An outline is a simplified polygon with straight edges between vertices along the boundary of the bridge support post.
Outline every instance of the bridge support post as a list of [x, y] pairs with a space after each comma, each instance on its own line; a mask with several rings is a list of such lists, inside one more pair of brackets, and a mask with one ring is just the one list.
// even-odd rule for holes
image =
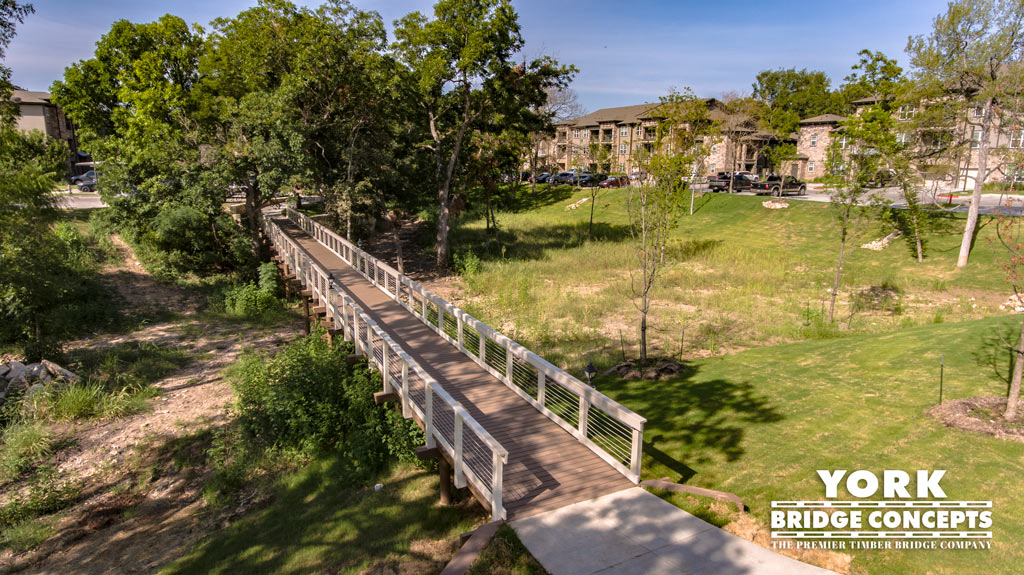
[[309, 304], [310, 302], [310, 298], [303, 296], [304, 312], [304, 331], [306, 336], [310, 335], [311, 331], [311, 327], [310, 308]]
[[440, 504], [446, 506], [452, 504], [452, 469], [445, 456], [440, 456], [438, 462], [440, 490]]

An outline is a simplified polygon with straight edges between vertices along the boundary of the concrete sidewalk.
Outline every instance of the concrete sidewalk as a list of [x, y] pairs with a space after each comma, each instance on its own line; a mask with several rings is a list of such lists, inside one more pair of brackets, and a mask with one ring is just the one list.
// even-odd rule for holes
[[523, 543], [551, 575], [745, 575], [824, 575], [832, 572], [794, 560], [728, 533], [682, 510], [639, 487], [637, 487], [510, 523]]

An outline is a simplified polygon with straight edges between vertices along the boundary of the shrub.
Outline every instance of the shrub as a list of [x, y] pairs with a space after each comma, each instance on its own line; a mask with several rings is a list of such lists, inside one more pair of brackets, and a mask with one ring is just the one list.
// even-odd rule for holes
[[50, 453], [53, 442], [52, 434], [40, 424], [27, 422], [12, 424], [4, 430], [0, 444], [0, 469], [6, 477], [10, 478], [18, 475], [27, 469], [33, 462]]
[[453, 257], [454, 269], [459, 275], [467, 276], [471, 276], [477, 273], [481, 270], [481, 260], [471, 250], [464, 253], [455, 253]]
[[297, 448], [307, 452], [335, 449], [344, 453], [356, 469], [370, 471], [379, 470], [390, 455], [409, 459], [414, 446], [423, 443], [416, 427], [393, 411], [374, 403], [372, 394], [380, 389], [379, 376], [370, 373], [364, 360], [351, 364], [346, 360], [352, 349], [350, 344], [331, 344], [326, 341], [323, 330], [319, 329], [309, 336], [293, 341], [271, 358], [255, 355], [246, 355], [233, 370], [232, 378], [237, 397], [239, 423], [248, 435], [265, 445], [281, 448]]
[[256, 318], [270, 311], [281, 308], [281, 303], [272, 291], [262, 289], [254, 283], [231, 287], [225, 290], [223, 296], [223, 305], [224, 311], [229, 317], [252, 319]]
[[26, 490], [12, 496], [7, 504], [0, 507], [0, 528], [18, 524], [31, 519], [62, 510], [74, 502], [78, 497], [80, 490], [78, 483], [68, 479], [62, 479], [54, 466], [41, 466], [30, 479]]

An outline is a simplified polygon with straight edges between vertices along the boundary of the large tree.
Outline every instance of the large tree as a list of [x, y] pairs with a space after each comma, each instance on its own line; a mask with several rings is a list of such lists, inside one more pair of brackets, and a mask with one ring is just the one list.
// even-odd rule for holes
[[0, 0], [0, 124], [9, 123], [18, 112], [16, 105], [10, 99], [12, 87], [11, 80], [11, 69], [4, 64], [6, 56], [6, 49], [14, 35], [16, 25], [23, 22], [25, 17], [34, 12], [33, 5], [26, 3], [19, 3], [14, 0]]
[[570, 72], [547, 57], [518, 63], [513, 60], [523, 46], [518, 17], [509, 0], [440, 0], [434, 7], [433, 20], [418, 12], [411, 13], [396, 22], [394, 51], [410, 82], [410, 86], [425, 119], [428, 132], [426, 145], [433, 153], [438, 212], [436, 241], [437, 266], [446, 269], [449, 261], [450, 202], [452, 198], [452, 186], [468, 135], [496, 105], [506, 109], [511, 105], [526, 108], [543, 101], [545, 90], [565, 83]]
[[956, 266], [963, 268], [968, 262], [978, 222], [980, 200], [985, 182], [994, 170], [990, 163], [991, 138], [1002, 117], [1007, 114], [1008, 96], [1019, 90], [1024, 76], [1021, 59], [1024, 48], [1024, 0], [956, 0], [949, 3], [946, 12], [936, 16], [931, 33], [910, 38], [906, 49], [913, 67], [914, 97], [919, 106], [932, 109], [928, 114], [930, 121], [941, 120], [944, 125], [933, 126], [952, 136], [946, 145], [963, 149], [966, 154], [976, 153], [974, 189]]

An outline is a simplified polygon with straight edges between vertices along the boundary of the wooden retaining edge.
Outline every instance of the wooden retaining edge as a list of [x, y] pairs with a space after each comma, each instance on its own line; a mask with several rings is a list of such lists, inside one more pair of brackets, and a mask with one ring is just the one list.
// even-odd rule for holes
[[501, 525], [505, 522], [500, 520], [483, 525], [472, 532], [450, 562], [445, 566], [440, 575], [466, 575], [479, 555], [494, 536]]
[[640, 486], [653, 488], [676, 492], [692, 494], [701, 496], [710, 497], [719, 501], [734, 503], [742, 514], [745, 508], [741, 498], [735, 494], [680, 484], [669, 481], [669, 478], [666, 477], [661, 479], [647, 480], [640, 483]]

